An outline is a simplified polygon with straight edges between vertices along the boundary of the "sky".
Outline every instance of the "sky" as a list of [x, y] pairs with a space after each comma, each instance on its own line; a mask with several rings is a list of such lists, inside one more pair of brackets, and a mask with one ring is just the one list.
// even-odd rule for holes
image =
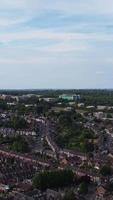
[[89, 88], [113, 88], [113, 0], [0, 0], [0, 89], [69, 89], [76, 88], [74, 89]]

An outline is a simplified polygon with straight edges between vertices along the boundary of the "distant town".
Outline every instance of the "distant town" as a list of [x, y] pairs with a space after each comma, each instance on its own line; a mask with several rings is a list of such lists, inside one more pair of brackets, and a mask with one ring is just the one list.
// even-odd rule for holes
[[1, 90], [0, 93], [0, 199], [7, 200], [113, 200], [113, 90]]

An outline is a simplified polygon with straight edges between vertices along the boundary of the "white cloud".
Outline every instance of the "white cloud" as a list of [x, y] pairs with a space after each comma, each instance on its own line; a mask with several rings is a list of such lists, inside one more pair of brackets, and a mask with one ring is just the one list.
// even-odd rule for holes
[[108, 64], [113, 64], [113, 58], [108, 58], [107, 60]]
[[5, 18], [1, 17], [3, 18], [0, 18], [0, 28], [6, 27], [7, 28], [12, 26], [13, 25], [18, 25], [26, 22], [29, 21], [30, 17], [26, 17], [28, 16], [24, 17], [19, 17], [16, 19], [12, 19], [4, 17]]
[[[66, 87], [69, 84], [74, 87], [81, 85], [85, 87], [90, 83], [96, 85], [98, 80], [99, 80], [98, 84], [101, 84], [101, 79], [103, 86], [104, 74], [108, 66], [112, 66], [113, 62], [112, 55], [113, 47], [112, 49], [113, 36], [112, 32], [106, 29], [106, 23], [112, 25], [113, 11], [113, 0], [40, 0], [0, 0], [0, 69], [3, 73], [1, 75], [0, 85], [7, 85], [11, 83], [14, 87], [18, 81], [18, 87], [23, 87], [25, 82], [27, 86], [34, 81], [34, 74], [37, 82], [41, 82], [41, 88], [44, 80], [52, 80], [49, 85], [49, 87], [57, 85]], [[37, 26], [42, 22], [43, 27], [48, 25], [48, 29], [41, 29]], [[58, 15], [58, 21], [56, 15], [52, 19], [52, 13], [55, 11]], [[61, 78], [61, 82], [57, 81], [55, 82], [56, 75]], [[59, 24], [59, 16], [63, 16], [62, 22]], [[36, 24], [36, 18], [43, 20]], [[31, 79], [30, 80], [26, 79], [27, 75], [30, 75]], [[66, 19], [67, 21], [61, 28], [61, 25]], [[29, 22], [24, 27], [23, 23], [25, 22]], [[40, 74], [41, 70], [41, 74], [38, 79], [36, 74]], [[72, 16], [77, 14], [80, 16], [78, 17]], [[46, 16], [50, 16], [44, 22]], [[56, 24], [50, 26], [50, 24], [54, 24], [54, 18]], [[86, 19], [82, 21], [84, 15]], [[15, 81], [11, 81], [13, 76]], [[111, 59], [107, 60], [111, 55]], [[72, 18], [72, 23], [69, 23]], [[99, 19], [99, 15], [102, 15]], [[78, 23], [80, 19], [81, 23]], [[80, 77], [82, 73], [83, 77]], [[70, 74], [70, 80], [68, 78]], [[4, 82], [5, 78], [7, 81]], [[34, 23], [32, 27], [32, 22]], [[96, 25], [96, 28], [93, 26]], [[35, 21], [33, 21], [34, 17]], [[10, 81], [9, 80], [10, 75]]]
[[3, 33], [0, 34], [0, 42], [7, 43], [15, 41], [23, 41], [24, 43], [24, 40], [40, 39], [53, 40], [69, 41], [76, 40], [89, 40], [106, 41], [113, 41], [113, 35], [108, 34], [104, 33], [103, 34], [99, 33], [73, 33], [55, 32], [50, 30], [42, 29], [36, 30], [38, 29], [32, 30], [33, 29], [29, 30], [25, 30], [20, 32]]
[[6, 65], [25, 65], [23, 64], [27, 65], [25, 64], [29, 65], [28, 64], [32, 65], [37, 64], [35, 65], [45, 64], [45, 61], [42, 59], [38, 60], [40, 59], [33, 58], [33, 57], [29, 59], [28, 57], [24, 58], [20, 58], [22, 59], [16, 58], [10, 58], [4, 59], [0, 59], [0, 64], [3, 65], [1, 64]]
[[79, 14], [83, 13], [84, 14], [102, 14], [113, 15], [113, 0], [78, 0], [80, 1], [74, 0], [53, 0], [55, 1], [51, 0], [1, 0], [0, 5], [1, 3], [1, 8], [5, 8], [6, 7], [10, 9], [11, 8], [17, 9], [28, 10], [29, 12], [37, 10], [46, 10], [51, 9], [60, 11], [68, 13]]
[[104, 75], [106, 73], [103, 71], [97, 71], [96, 74], [99, 75]]
[[48, 48], [49, 47], [45, 47], [44, 50], [45, 51], [51, 52], [55, 53], [53, 52], [59, 53], [66, 52], [64, 53], [69, 52], [76, 51], [74, 52], [78, 51], [76, 52], [83, 51], [87, 50], [88, 47], [89, 46], [84, 44], [84, 45], [77, 43], [79, 44], [72, 44], [65, 42], [64, 43], [53, 45]]

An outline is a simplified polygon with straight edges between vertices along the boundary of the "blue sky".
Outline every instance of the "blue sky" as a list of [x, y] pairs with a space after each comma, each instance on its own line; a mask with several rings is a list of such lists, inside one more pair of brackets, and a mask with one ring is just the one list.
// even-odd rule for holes
[[32, 88], [36, 89], [41, 88], [113, 88], [113, 0], [37, 0], [0, 0], [0, 89], [7, 88], [7, 89]]

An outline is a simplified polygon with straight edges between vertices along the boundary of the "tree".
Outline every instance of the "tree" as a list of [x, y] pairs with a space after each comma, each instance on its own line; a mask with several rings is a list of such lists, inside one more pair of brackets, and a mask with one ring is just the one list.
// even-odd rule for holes
[[108, 192], [112, 192], [113, 190], [113, 182], [111, 182], [107, 184], [107, 188], [106, 186]]
[[112, 114], [108, 113], [107, 116], [107, 118], [112, 118]]
[[10, 147], [12, 150], [23, 153], [27, 153], [29, 150], [29, 146], [25, 139], [19, 136], [15, 138], [14, 139], [14, 140]]
[[63, 200], [76, 200], [75, 197], [75, 195], [73, 191], [71, 190], [72, 191], [68, 191], [66, 192]]
[[74, 179], [74, 175], [72, 171], [70, 170], [58, 170], [56, 171], [46, 171], [36, 174], [33, 179], [33, 184], [35, 187], [43, 190], [49, 188], [57, 188], [71, 185], [72, 184]]
[[20, 117], [13, 117], [11, 120], [11, 124], [10, 122], [11, 127], [15, 129], [15, 130], [20, 129], [28, 128], [27, 127], [27, 123], [25, 119]]
[[95, 151], [94, 150], [94, 146], [93, 142], [89, 142], [88, 140], [84, 140], [81, 144], [81, 149], [85, 152], [87, 153]]
[[5, 101], [1, 101], [0, 99], [0, 109], [5, 110], [9, 109], [8, 108], [8, 107]]
[[79, 192], [82, 194], [87, 194], [88, 192], [88, 184], [84, 182], [82, 182], [79, 187]]
[[101, 175], [106, 176], [110, 176], [112, 174], [112, 170], [110, 166], [104, 165], [101, 169], [100, 171]]

